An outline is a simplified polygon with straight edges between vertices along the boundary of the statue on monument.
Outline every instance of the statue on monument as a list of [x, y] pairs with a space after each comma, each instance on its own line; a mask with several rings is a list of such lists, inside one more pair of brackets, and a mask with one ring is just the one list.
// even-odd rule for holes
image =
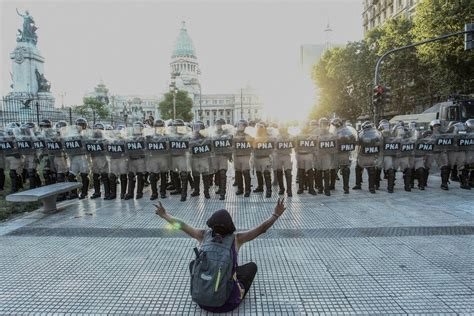
[[29, 11], [25, 11], [25, 14], [21, 14], [16, 8], [16, 13], [24, 19], [23, 24], [23, 30], [18, 29], [19, 34], [17, 36], [17, 42], [31, 42], [35, 44], [36, 46], [37, 40], [37, 36], [36, 32], [37, 28], [34, 21], [33, 16], [29, 15]]
[[35, 71], [35, 72], [38, 84], [38, 92], [50, 92], [51, 85], [50, 85], [49, 81], [45, 78], [44, 74], [40, 74], [37, 68]]

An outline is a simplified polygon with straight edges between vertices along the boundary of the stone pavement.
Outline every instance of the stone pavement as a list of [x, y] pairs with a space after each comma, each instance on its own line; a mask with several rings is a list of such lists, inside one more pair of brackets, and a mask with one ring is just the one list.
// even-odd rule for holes
[[[398, 178], [396, 194], [389, 194], [383, 189], [374, 195], [365, 190], [343, 195], [340, 180], [332, 197], [297, 195], [286, 200], [287, 211], [263, 237], [244, 245], [239, 254], [240, 263], [255, 261], [259, 270], [249, 294], [234, 314], [263, 315], [352, 314], [410, 314], [421, 313], [474, 314], [474, 191], [461, 190], [455, 182], [448, 193], [439, 189], [440, 177], [431, 176], [428, 191], [405, 192], [400, 188], [402, 180]], [[53, 215], [44, 215], [37, 211], [0, 225], [0, 314], [61, 313], [194, 315], [204, 313], [191, 300], [189, 293], [188, 263], [194, 256], [192, 249], [196, 242], [182, 233], [171, 230], [154, 213], [152, 202], [145, 198], [138, 201], [75, 200], [61, 203], [65, 210]], [[238, 230], [245, 230], [258, 224], [272, 214], [277, 195], [267, 200], [260, 194], [252, 194], [250, 198], [236, 197], [231, 186], [227, 201], [218, 201], [215, 195], [209, 202], [202, 197], [190, 198], [182, 204], [175, 195], [162, 201], [170, 213], [197, 227], [203, 227], [211, 212], [226, 207], [234, 218]]]

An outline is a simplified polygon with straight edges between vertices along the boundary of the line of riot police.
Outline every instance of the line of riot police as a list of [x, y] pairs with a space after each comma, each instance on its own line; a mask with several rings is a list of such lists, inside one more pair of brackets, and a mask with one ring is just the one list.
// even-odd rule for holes
[[[45, 184], [81, 179], [82, 187], [80, 194], [75, 191], [59, 196], [60, 200], [86, 197], [89, 189], [89, 173], [92, 172], [93, 198], [102, 197], [101, 183], [105, 199], [141, 199], [144, 188], [149, 179], [152, 200], [165, 197], [171, 179], [172, 194], [181, 195], [181, 202], [186, 200], [190, 183], [192, 197], [200, 195], [201, 179], [205, 198], [210, 199], [210, 188], [213, 182], [218, 186], [217, 195], [224, 201], [227, 191], [227, 170], [230, 162], [234, 164], [236, 195], [251, 196], [251, 171], [255, 172], [257, 185], [253, 192], [264, 192], [267, 198], [272, 196], [272, 170], [279, 187], [278, 194], [292, 196], [293, 151], [296, 157], [298, 193], [331, 195], [340, 170], [344, 193], [349, 193], [350, 165], [356, 159], [354, 190], [361, 189], [363, 168], [368, 170], [369, 192], [375, 193], [380, 186], [381, 171], [387, 180], [387, 191], [393, 193], [395, 184], [395, 174], [398, 169], [403, 173], [404, 189], [410, 192], [416, 178], [420, 189], [425, 190], [431, 164], [436, 163], [441, 171], [442, 189], [448, 190], [449, 174], [455, 169], [460, 173], [461, 188], [468, 189], [473, 185], [474, 120], [454, 124], [446, 131], [441, 131], [441, 123], [436, 120], [431, 123], [429, 131], [421, 131], [413, 122], [407, 126], [402, 122], [391, 128], [387, 121], [382, 120], [377, 128], [366, 121], [359, 132], [338, 118], [313, 120], [300, 129], [279, 126], [267, 127], [263, 122], [252, 126], [243, 119], [234, 127], [219, 119], [214, 126], [208, 128], [199, 120], [189, 127], [181, 120], [174, 120], [167, 127], [163, 120], [156, 120], [152, 127], [136, 121], [130, 128], [120, 125], [115, 129], [99, 122], [90, 128], [86, 120], [80, 117], [71, 127], [63, 120], [53, 125], [50, 120], [43, 120], [38, 127], [33, 123], [20, 124], [11, 123], [0, 134], [0, 188], [3, 189], [4, 171], [8, 168], [13, 192], [20, 190], [26, 175], [32, 188], [40, 186], [41, 182], [37, 170], [42, 161]], [[120, 194], [116, 191], [120, 182]]]

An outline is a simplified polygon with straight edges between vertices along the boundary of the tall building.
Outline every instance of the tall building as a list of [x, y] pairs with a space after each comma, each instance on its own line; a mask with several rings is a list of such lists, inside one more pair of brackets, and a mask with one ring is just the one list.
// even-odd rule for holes
[[185, 22], [183, 22], [172, 52], [170, 66], [170, 87], [175, 87], [179, 90], [185, 90], [193, 101], [192, 111], [195, 120], [199, 119], [208, 125], [213, 125], [216, 120], [222, 118], [229, 124], [233, 124], [242, 118], [250, 120], [262, 119], [263, 115], [262, 111], [263, 104], [255, 90], [248, 86], [233, 93], [203, 94], [199, 78], [201, 74], [196, 52], [192, 40], [187, 31]]
[[402, 15], [406, 16], [407, 18], [411, 18], [415, 13], [416, 5], [421, 0], [364, 0], [364, 10], [362, 14], [363, 21], [364, 33], [365, 34], [372, 29], [383, 24], [387, 19], [394, 18], [398, 17]]

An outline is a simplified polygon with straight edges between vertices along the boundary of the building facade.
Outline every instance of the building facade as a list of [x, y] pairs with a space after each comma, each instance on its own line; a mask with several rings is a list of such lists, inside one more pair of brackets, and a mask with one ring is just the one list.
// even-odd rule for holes
[[372, 29], [381, 25], [387, 20], [391, 18], [395, 18], [403, 15], [410, 19], [415, 13], [416, 5], [421, 0], [364, 0], [364, 10], [362, 14], [363, 21], [364, 33], [365, 34]]

